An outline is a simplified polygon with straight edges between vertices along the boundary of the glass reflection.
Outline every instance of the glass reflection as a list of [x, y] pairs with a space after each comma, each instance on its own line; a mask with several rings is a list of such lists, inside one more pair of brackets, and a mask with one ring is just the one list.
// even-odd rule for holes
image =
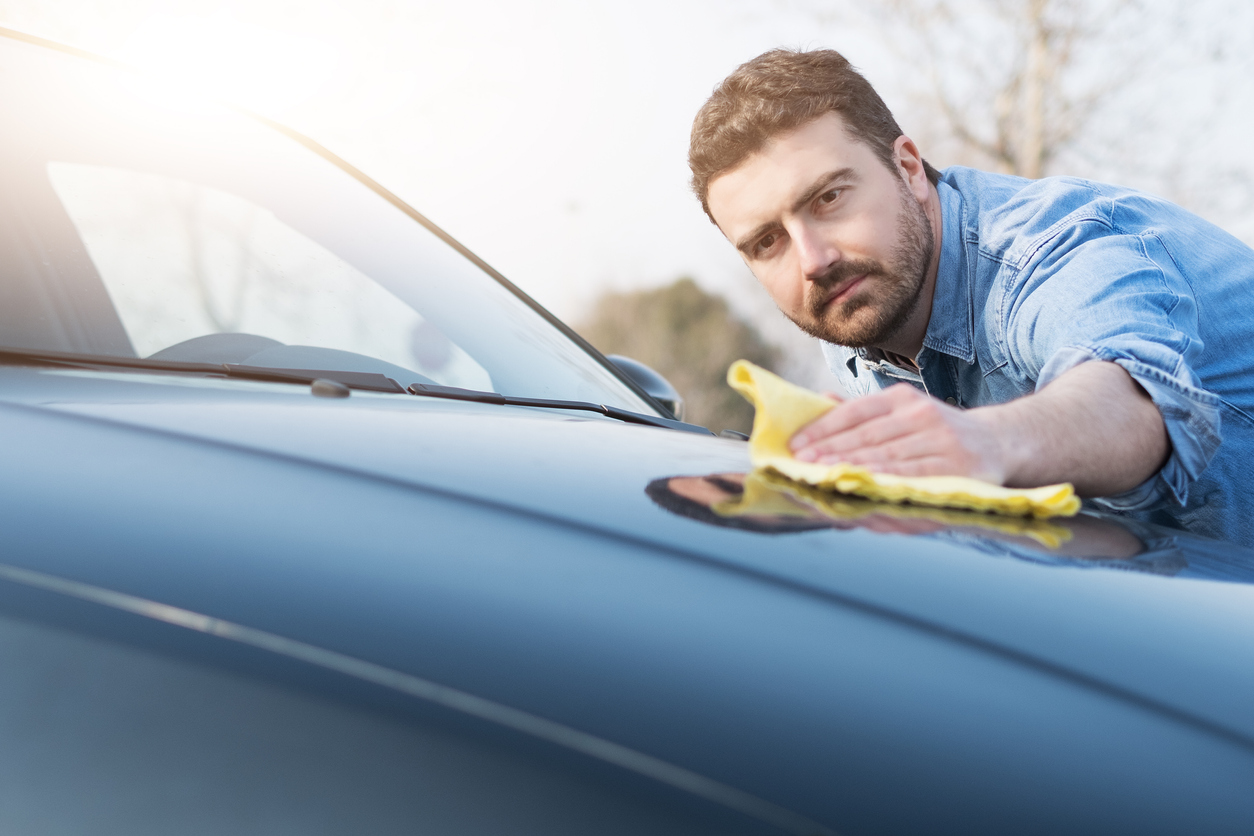
[[437, 383], [518, 396], [590, 401], [650, 415], [654, 408], [543, 311], [391, 196], [308, 142], [243, 114], [215, 106], [175, 108], [137, 88], [132, 73], [49, 53], [33, 54], [17, 48], [0, 55], [0, 83], [9, 116], [0, 137], [0, 341], [10, 349], [83, 353], [112, 357], [382, 373], [402, 383]]

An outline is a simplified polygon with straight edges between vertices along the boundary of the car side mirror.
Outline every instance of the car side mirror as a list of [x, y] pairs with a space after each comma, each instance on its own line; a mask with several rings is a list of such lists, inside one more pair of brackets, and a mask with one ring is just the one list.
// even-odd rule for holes
[[676, 420], [683, 420], [684, 402], [682, 397], [671, 383], [653, 369], [633, 359], [619, 355], [608, 355], [607, 359], [627, 377], [668, 410]]

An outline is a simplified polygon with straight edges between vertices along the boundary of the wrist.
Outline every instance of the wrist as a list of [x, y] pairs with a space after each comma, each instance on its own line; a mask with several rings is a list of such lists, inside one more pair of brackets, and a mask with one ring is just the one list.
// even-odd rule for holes
[[1013, 403], [972, 409], [967, 413], [975, 422], [982, 441], [981, 446], [985, 455], [984, 469], [990, 480], [1002, 485], [1020, 487], [1032, 482], [1034, 467], [1039, 464], [1039, 459], [1029, 440], [1033, 434], [1023, 432]]

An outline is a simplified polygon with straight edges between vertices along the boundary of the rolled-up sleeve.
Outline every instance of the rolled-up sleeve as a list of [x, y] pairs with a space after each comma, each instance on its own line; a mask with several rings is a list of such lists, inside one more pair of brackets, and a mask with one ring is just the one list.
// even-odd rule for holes
[[1154, 237], [1111, 234], [1068, 244], [1065, 240], [1039, 253], [1030, 279], [1007, 294], [1005, 335], [1009, 357], [1040, 390], [1064, 373], [1087, 361], [1116, 362], [1147, 392], [1163, 418], [1173, 451], [1159, 472], [1129, 492], [1096, 500], [1100, 504], [1119, 511], [1145, 510], [1168, 502], [1184, 505], [1191, 486], [1210, 462], [1221, 442], [1221, 399], [1204, 389], [1192, 366], [1202, 352], [1194, 294], [1165, 253], [1156, 252]]

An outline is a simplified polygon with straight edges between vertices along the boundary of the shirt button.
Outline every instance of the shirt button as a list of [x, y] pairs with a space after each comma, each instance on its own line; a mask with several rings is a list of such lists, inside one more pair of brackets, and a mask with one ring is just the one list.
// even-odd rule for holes
[[952, 405], [956, 405], [957, 401], [955, 397], [950, 396], [944, 399], [946, 403]]

